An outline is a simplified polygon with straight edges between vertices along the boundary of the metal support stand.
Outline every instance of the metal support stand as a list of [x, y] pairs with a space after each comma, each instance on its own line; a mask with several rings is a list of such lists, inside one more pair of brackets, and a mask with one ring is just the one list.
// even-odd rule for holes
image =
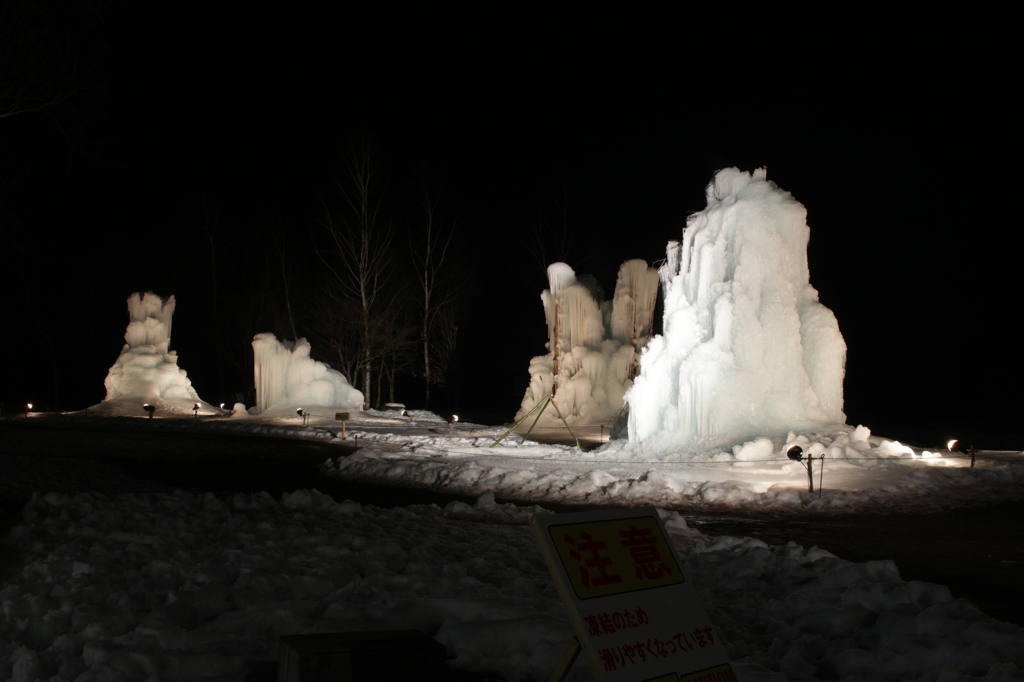
[[548, 682], [564, 682], [568, 674], [581, 650], [581, 646], [577, 637], [573, 636], [570, 640], [567, 646], [559, 660], [551, 676], [549, 677]]
[[530, 415], [539, 410], [537, 415], [524, 437], [524, 441], [528, 437], [539, 420], [544, 410], [548, 404], [552, 405], [570, 434], [574, 439], [579, 450], [583, 452], [581, 444], [555, 403], [551, 394], [549, 394], [539, 402], [521, 419], [502, 435], [493, 443], [488, 447], [494, 447], [523, 423]]

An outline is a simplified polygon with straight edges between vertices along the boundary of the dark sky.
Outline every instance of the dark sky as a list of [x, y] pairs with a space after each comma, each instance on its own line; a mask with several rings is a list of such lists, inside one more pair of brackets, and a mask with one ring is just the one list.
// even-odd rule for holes
[[[200, 395], [213, 403], [214, 363], [202, 342], [209, 319], [206, 242], [195, 223], [196, 205], [217, 216], [225, 238], [247, 254], [268, 214], [300, 252], [314, 245], [319, 211], [352, 140], [369, 137], [397, 195], [427, 168], [460, 207], [466, 269], [477, 273], [459, 334], [461, 388], [450, 397], [452, 409], [510, 419], [527, 384], [529, 358], [543, 352], [542, 270], [525, 255], [522, 240], [532, 220], [564, 211], [571, 238], [570, 266], [596, 276], [610, 294], [618, 265], [627, 258], [661, 259], [666, 241], [679, 237], [687, 215], [704, 207], [704, 187], [719, 167], [767, 168], [769, 177], [808, 207], [811, 282], [837, 317], [848, 346], [846, 410], [850, 422], [928, 446], [947, 436], [1024, 448], [1017, 389], [1024, 377], [1017, 350], [1020, 286], [1009, 165], [1015, 148], [1009, 99], [1018, 82], [1004, 42], [971, 17], [948, 17], [930, 26], [894, 17], [886, 27], [820, 25], [813, 33], [769, 31], [764, 24], [701, 31], [697, 23], [678, 27], [665, 17], [600, 17], [602, 28], [553, 19], [545, 27], [446, 24], [443, 18], [403, 17], [403, 27], [349, 16], [296, 16], [294, 8], [245, 18], [126, 2], [102, 10], [80, 62], [98, 64], [98, 96], [48, 114], [0, 118], [5, 164], [3, 349], [3, 400], [10, 405], [30, 398], [65, 409], [84, 407], [103, 398], [102, 378], [120, 350], [129, 293], [144, 289], [179, 298], [173, 344]], [[247, 266], [252, 279], [270, 276], [254, 261]]]

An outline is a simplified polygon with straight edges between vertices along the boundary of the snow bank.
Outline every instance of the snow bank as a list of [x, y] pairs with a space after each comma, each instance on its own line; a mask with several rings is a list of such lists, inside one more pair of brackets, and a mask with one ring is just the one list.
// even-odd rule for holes
[[792, 429], [811, 430], [844, 423], [842, 386], [846, 348], [834, 314], [818, 301], [818, 294], [810, 284], [806, 250], [810, 232], [806, 222], [806, 209], [787, 192], [767, 180], [763, 168], [751, 174], [731, 168], [719, 171], [707, 189], [707, 209], [688, 218], [682, 242], [669, 241], [667, 261], [660, 271], [665, 296], [664, 333], [649, 342], [640, 360], [640, 373], [626, 397], [629, 407], [629, 439], [642, 454], [685, 447], [695, 440], [737, 441], [760, 435], [777, 436]]
[[[34, 496], [9, 540], [21, 561], [0, 590], [0, 678], [18, 680], [246, 679], [272, 675], [279, 636], [292, 633], [416, 628], [445, 644], [451, 667], [476, 670], [507, 681], [546, 679], [573, 631], [525, 520], [542, 509], [521, 509], [483, 497], [474, 505], [418, 506], [385, 510], [331, 499], [314, 490], [299, 490], [275, 500], [265, 494], [225, 497], [182, 493], [108, 497], [92, 494]], [[769, 546], [757, 540], [700, 535], [675, 512], [663, 512], [667, 529], [742, 680], [905, 680], [1018, 679], [1024, 664], [1024, 630], [994, 621], [938, 585], [902, 580], [892, 562], [849, 563], [815, 547]], [[576, 682], [593, 678], [581, 658], [569, 677]]]

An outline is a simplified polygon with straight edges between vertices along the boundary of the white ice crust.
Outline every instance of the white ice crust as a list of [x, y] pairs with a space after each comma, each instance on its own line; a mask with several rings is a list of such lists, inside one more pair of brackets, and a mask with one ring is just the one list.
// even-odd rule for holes
[[763, 168], [750, 174], [731, 167], [718, 172], [707, 188], [707, 208], [689, 218], [681, 242], [669, 242], [667, 263], [660, 270], [665, 296], [664, 333], [651, 339], [641, 358], [641, 372], [628, 393], [630, 442], [647, 453], [712, 444], [738, 443], [760, 435], [777, 436], [791, 431], [821, 430], [844, 422], [843, 387], [846, 347], [834, 314], [818, 301], [818, 293], [810, 284], [806, 250], [810, 234], [804, 206], [767, 179]]
[[281, 342], [271, 333], [256, 334], [253, 341], [255, 382], [257, 395], [256, 413], [263, 414], [278, 411], [293, 411], [298, 408], [314, 411], [318, 408], [357, 410], [362, 408], [364, 398], [362, 393], [353, 387], [343, 374], [310, 357], [311, 347], [308, 341], [302, 337], [295, 342]]

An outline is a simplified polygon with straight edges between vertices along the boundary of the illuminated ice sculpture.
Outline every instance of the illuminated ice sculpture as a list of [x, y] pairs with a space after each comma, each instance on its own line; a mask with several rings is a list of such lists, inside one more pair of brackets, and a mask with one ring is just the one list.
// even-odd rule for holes
[[666, 262], [660, 270], [665, 300], [664, 333], [651, 339], [640, 360], [640, 373], [626, 397], [629, 407], [629, 443], [656, 450], [698, 445], [723, 445], [762, 435], [783, 435], [790, 430], [811, 430], [844, 423], [843, 386], [846, 346], [833, 313], [818, 301], [818, 292], [810, 285], [807, 252], [809, 233], [804, 206], [767, 179], [764, 168], [750, 174], [731, 168], [719, 171], [706, 189], [707, 208], [689, 218], [681, 241], [669, 241]]
[[[639, 351], [650, 339], [659, 280], [657, 271], [642, 259], [625, 261], [619, 270], [614, 297], [611, 301], [602, 301], [596, 286], [579, 281], [571, 267], [564, 263], [553, 263], [548, 268], [549, 288], [541, 294], [548, 328], [548, 354], [532, 358], [529, 370], [532, 378], [516, 418], [521, 419], [550, 393], [559, 411], [572, 423], [578, 425], [612, 424], [623, 407], [623, 396], [636, 376]], [[545, 409], [541, 417], [542, 423], [559, 423], [556, 410]]]
[[143, 404], [155, 405], [157, 417], [166, 413], [193, 414], [196, 403], [200, 404], [199, 414], [217, 414], [217, 409], [201, 401], [184, 370], [179, 367], [176, 352], [169, 349], [172, 318], [176, 303], [173, 295], [165, 300], [150, 292], [145, 294], [133, 293], [128, 299], [129, 322], [124, 337], [126, 342], [115, 364], [111, 367], [105, 380], [106, 397], [102, 403], [94, 408], [104, 412], [113, 412], [144, 417]]
[[300, 338], [297, 342], [280, 341], [271, 333], [256, 334], [252, 343], [254, 352], [254, 376], [257, 398], [257, 414], [280, 416], [295, 414], [296, 408], [301, 408], [308, 414], [332, 415], [336, 407], [342, 410], [362, 410], [364, 398], [363, 394], [352, 386], [343, 374], [310, 357], [311, 347], [307, 340]]

